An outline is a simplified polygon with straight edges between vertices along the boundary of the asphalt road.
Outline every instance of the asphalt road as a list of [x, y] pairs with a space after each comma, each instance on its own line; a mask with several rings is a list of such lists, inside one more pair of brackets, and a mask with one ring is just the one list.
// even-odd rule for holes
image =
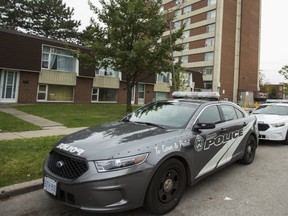
[[[247, 166], [236, 163], [208, 177], [197, 184], [188, 188], [179, 204], [168, 216], [247, 216], [288, 216], [288, 146], [275, 143], [260, 143], [254, 163]], [[114, 214], [90, 214], [81, 212], [78, 210], [64, 205], [48, 198], [42, 189], [34, 192], [15, 197], [0, 203], [0, 216], [7, 216], [83, 216], [115, 216], [145, 216], [151, 215], [141, 208], [132, 211]]]

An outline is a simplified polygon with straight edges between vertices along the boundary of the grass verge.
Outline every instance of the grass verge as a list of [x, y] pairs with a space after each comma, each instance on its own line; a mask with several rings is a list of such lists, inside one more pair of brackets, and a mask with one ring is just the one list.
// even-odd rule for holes
[[9, 114], [8, 114], [1, 112], [0, 113], [0, 132], [15, 132], [26, 131], [41, 130], [41, 127], [39, 127], [28, 122], [24, 121]]
[[4, 141], [0, 141], [0, 187], [2, 187], [14, 184], [33, 180], [38, 179], [42, 177], [42, 169], [44, 160], [49, 153], [55, 143], [64, 136], [54, 136], [52, 137], [46, 137], [26, 139], [20, 139]]
[[61, 123], [68, 127], [83, 127], [97, 125], [112, 121], [119, 120], [124, 116], [126, 112], [126, 105], [112, 104], [32, 104], [34, 105], [29, 105], [13, 106], [17, 109], [27, 113], [45, 118], [54, 121]]

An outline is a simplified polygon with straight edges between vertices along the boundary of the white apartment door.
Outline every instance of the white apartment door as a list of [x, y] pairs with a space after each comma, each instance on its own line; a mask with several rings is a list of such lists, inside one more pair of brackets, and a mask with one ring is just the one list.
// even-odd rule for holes
[[135, 104], [135, 86], [133, 86], [131, 92], [131, 104]]
[[145, 85], [143, 84], [139, 84], [138, 87], [138, 103], [139, 105], [143, 105], [145, 101]]
[[17, 102], [18, 96], [19, 77], [19, 72], [11, 71], [7, 71], [3, 70], [1, 74], [0, 93], [0, 102], [5, 103], [13, 103]]

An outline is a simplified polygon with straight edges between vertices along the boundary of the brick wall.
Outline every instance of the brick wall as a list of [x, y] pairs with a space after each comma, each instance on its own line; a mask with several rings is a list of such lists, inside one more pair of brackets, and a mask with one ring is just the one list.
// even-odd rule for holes
[[37, 99], [37, 91], [38, 79], [39, 75], [38, 73], [22, 72], [20, 74], [19, 86], [19, 90], [18, 103], [35, 103]]
[[77, 77], [77, 82], [75, 87], [74, 100], [75, 103], [91, 103], [91, 93], [92, 89], [93, 79], [89, 78]]

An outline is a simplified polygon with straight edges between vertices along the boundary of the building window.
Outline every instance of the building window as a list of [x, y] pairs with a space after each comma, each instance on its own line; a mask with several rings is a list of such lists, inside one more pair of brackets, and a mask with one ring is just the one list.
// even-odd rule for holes
[[183, 38], [187, 38], [190, 37], [190, 30], [186, 31], [184, 31], [182, 36]]
[[183, 14], [190, 13], [192, 10], [192, 5], [190, 5], [183, 8]]
[[217, 3], [217, 0], [208, 0], [207, 5], [213, 5]]
[[157, 78], [157, 83], [169, 83], [170, 75], [170, 73], [168, 72], [162, 72], [161, 74], [157, 74], [156, 80]]
[[176, 16], [181, 16], [182, 14], [182, 13], [181, 9], [179, 9], [175, 11], [175, 16], [178, 17]]
[[99, 88], [93, 88], [92, 91], [92, 102], [117, 102], [117, 93], [118, 93], [117, 89], [113, 89]]
[[183, 50], [189, 50], [189, 43], [184, 43], [183, 45], [182, 43]]
[[203, 75], [212, 75], [213, 73], [213, 67], [205, 67], [203, 70]]
[[188, 56], [182, 56], [181, 58], [181, 62], [184, 63], [188, 63]]
[[38, 85], [38, 93], [37, 100], [40, 101], [46, 101], [47, 99], [47, 85], [40, 85], [42, 84]]
[[178, 5], [182, 3], [182, 0], [176, 0], [175, 4], [176, 2], [176, 5]]
[[42, 52], [42, 68], [53, 70], [68, 72], [73, 72], [78, 73], [78, 60], [71, 55], [68, 50], [43, 45]]
[[174, 23], [174, 27], [175, 29], [179, 29], [181, 26], [181, 21], [177, 21], [175, 22]]
[[190, 24], [191, 22], [191, 18], [187, 18], [183, 20], [183, 25], [187, 25], [186, 26]]
[[165, 100], [169, 99], [169, 93], [165, 92], [154, 92], [154, 100]]
[[116, 77], [120, 77], [120, 73], [118, 71], [112, 70], [114, 69], [107, 67], [109, 68], [104, 69], [106, 68], [101, 68], [98, 70], [96, 70], [96, 76], [105, 76]]
[[204, 84], [204, 89], [212, 89], [212, 81], [205, 81], [203, 82]]
[[215, 32], [215, 24], [211, 24], [209, 25], [208, 25], [206, 29], [206, 33], [213, 32]]
[[51, 85], [39, 84], [38, 87], [38, 91], [37, 100], [40, 101], [73, 101], [74, 87], [72, 86], [53, 85]]
[[215, 42], [214, 38], [209, 38], [205, 40], [205, 46], [207, 47], [214, 46], [214, 40]]
[[212, 52], [208, 52], [210, 53], [205, 53], [204, 60], [207, 61], [213, 61], [214, 59], [214, 53]]
[[216, 17], [216, 10], [212, 10], [212, 11], [207, 12], [207, 19], [212, 19]]

